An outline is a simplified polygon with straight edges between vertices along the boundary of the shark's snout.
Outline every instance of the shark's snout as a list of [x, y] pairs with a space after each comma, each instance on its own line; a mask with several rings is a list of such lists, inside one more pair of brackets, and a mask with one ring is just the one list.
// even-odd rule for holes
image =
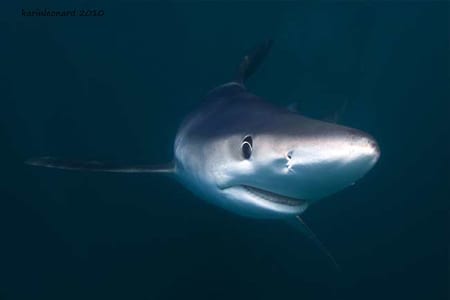
[[284, 167], [285, 178], [280, 178], [280, 181], [289, 182], [292, 190], [304, 199], [319, 199], [336, 192], [352, 184], [365, 175], [376, 163], [380, 156], [380, 149], [375, 139], [371, 136], [363, 132], [351, 129], [346, 129], [342, 130], [338, 130], [331, 134], [327, 132], [315, 136], [298, 138], [296, 143], [291, 143], [291, 147], [285, 150], [284, 156], [285, 168]]
[[379, 158], [381, 153], [380, 150], [379, 146], [375, 139], [371, 138], [368, 138], [368, 143], [372, 153], [371, 154], [373, 157], [374, 164], [375, 163], [377, 162]]
[[[349, 146], [352, 150], [356, 159], [363, 159], [368, 161], [368, 168], [370, 169], [378, 160], [380, 156], [380, 149], [376, 140], [370, 135], [363, 132], [358, 132], [353, 134], [352, 141]], [[343, 139], [345, 144], [345, 136]]]
[[317, 136], [310, 138], [300, 138], [297, 144], [293, 147], [287, 150], [285, 156], [287, 160], [294, 162], [297, 166], [314, 165], [337, 165], [342, 166], [354, 162], [362, 160], [375, 163], [378, 159], [380, 155], [380, 150], [378, 144], [374, 138], [367, 134], [363, 133], [346, 133], [342, 134]]

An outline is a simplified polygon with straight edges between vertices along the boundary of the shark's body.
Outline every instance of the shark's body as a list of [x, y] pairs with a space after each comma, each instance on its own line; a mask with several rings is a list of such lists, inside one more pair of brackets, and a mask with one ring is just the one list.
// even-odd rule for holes
[[[240, 83], [232, 82], [215, 88], [206, 97], [205, 104], [189, 116], [180, 128], [174, 144], [175, 162], [175, 173], [188, 188], [201, 197], [236, 213], [247, 216], [277, 218], [300, 214], [313, 202], [331, 194], [353, 183], [367, 172], [378, 159], [379, 152], [376, 144], [370, 136], [360, 131], [342, 126], [308, 118], [271, 104], [252, 94]], [[247, 136], [252, 140], [252, 154], [247, 160], [242, 154], [242, 143]]]
[[306, 226], [299, 216], [311, 204], [352, 184], [370, 170], [379, 158], [379, 149], [374, 139], [369, 135], [358, 130], [335, 124], [309, 118], [275, 106], [250, 93], [244, 86], [245, 80], [254, 72], [269, 50], [271, 43], [266, 42], [254, 50], [250, 55], [246, 56], [240, 66], [237, 78], [231, 82], [220, 86], [209, 92], [200, 108], [189, 115], [180, 127], [174, 143], [174, 162], [163, 166], [118, 166], [95, 162], [68, 161], [46, 157], [29, 160], [28, 164], [63, 169], [115, 172], [150, 173], [166, 173], [175, 177], [199, 197], [235, 213], [246, 216], [262, 218], [283, 218], [293, 220], [298, 219], [303, 231], [316, 242], [326, 252], [310, 230]]

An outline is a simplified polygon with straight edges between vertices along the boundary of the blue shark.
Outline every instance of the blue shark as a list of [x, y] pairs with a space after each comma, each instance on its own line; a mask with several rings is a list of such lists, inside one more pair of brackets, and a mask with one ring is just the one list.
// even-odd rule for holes
[[85, 162], [46, 157], [35, 158], [26, 162], [30, 165], [72, 170], [131, 173], [162, 173], [175, 178], [200, 198], [234, 213], [248, 217], [295, 220], [306, 234], [334, 261], [327, 251], [299, 216], [312, 204], [353, 184], [373, 168], [380, 156], [380, 151], [376, 140], [370, 135], [360, 130], [307, 117], [286, 108], [276, 106], [251, 93], [245, 86], [245, 82], [255, 71], [267, 55], [272, 45], [272, 41], [265, 41], [244, 57], [233, 80], [217, 87], [208, 92], [201, 106], [187, 117], [179, 128], [174, 143], [174, 158], [171, 163], [157, 166], [149, 165], [124, 166], [92, 161]]

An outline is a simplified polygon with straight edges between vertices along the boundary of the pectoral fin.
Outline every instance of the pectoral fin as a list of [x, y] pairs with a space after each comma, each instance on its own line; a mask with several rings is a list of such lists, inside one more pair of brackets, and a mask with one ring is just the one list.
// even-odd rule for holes
[[79, 171], [102, 172], [131, 173], [164, 173], [169, 174], [174, 173], [174, 168], [173, 163], [161, 165], [120, 165], [95, 161], [83, 161], [67, 160], [50, 157], [41, 157], [27, 160], [25, 163], [29, 165], [43, 167]]
[[300, 216], [296, 216], [296, 219], [291, 220], [290, 224], [292, 225], [299, 230], [309, 238], [319, 249], [322, 253], [326, 255], [329, 260], [336, 270], [340, 272], [341, 271], [340, 267], [329, 251], [328, 251], [322, 243], [317, 237], [314, 233], [307, 225]]

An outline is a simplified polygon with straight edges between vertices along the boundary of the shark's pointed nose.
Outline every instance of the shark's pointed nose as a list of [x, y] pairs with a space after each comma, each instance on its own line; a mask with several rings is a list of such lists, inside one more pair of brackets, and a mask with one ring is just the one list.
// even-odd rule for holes
[[318, 199], [331, 194], [344, 188], [352, 184], [369, 172], [377, 162], [380, 156], [380, 149], [376, 140], [368, 134], [357, 130], [350, 130], [346, 129], [332, 134], [326, 134], [309, 139], [299, 139], [295, 146], [287, 151], [285, 155], [286, 167], [285, 171], [296, 184], [305, 199]]
[[372, 138], [369, 142], [370, 145], [372, 149], [374, 158], [374, 161], [377, 162], [379, 158], [381, 153], [380, 150], [378, 143], [373, 139]]
[[366, 135], [363, 139], [363, 140], [366, 145], [366, 154], [368, 155], [372, 162], [372, 164], [375, 164], [379, 159], [381, 153], [380, 150], [379, 146], [377, 142], [372, 136]]

